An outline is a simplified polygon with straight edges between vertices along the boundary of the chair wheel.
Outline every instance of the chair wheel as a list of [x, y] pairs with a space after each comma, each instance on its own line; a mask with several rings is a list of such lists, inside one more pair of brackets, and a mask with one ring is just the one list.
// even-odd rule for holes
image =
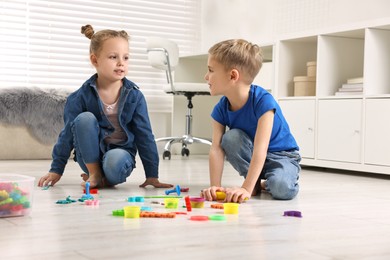
[[181, 155], [183, 156], [186, 155], [188, 157], [190, 153], [189, 149], [185, 147], [183, 147], [181, 151]]
[[163, 159], [164, 161], [167, 156], [168, 160], [172, 159], [171, 158], [171, 152], [169, 151], [164, 151], [163, 154]]

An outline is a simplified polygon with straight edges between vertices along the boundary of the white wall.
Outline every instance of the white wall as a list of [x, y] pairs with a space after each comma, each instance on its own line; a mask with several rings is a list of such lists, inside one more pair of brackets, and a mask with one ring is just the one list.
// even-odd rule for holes
[[277, 39], [289, 34], [297, 34], [305, 32], [314, 32], [330, 30], [344, 25], [362, 22], [369, 20], [378, 19], [390, 16], [390, 1], [386, 0], [362, 0], [358, 1], [354, 0], [202, 0], [202, 49], [205, 53], [214, 43], [230, 38], [244, 38], [250, 41], [262, 44], [267, 44], [272, 42]]

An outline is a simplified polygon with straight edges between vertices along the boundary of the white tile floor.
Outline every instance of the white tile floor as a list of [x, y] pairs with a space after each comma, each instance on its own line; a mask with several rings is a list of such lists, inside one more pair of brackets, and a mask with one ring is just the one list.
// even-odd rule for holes
[[[81, 171], [74, 162], [70, 162], [63, 178], [56, 186], [47, 190], [35, 188], [32, 214], [26, 217], [0, 218], [0, 259], [215, 259], [390, 259], [390, 178], [386, 176], [376, 176], [317, 169], [304, 169], [300, 177], [301, 190], [297, 198], [291, 201], [273, 201], [267, 193], [240, 205], [238, 216], [229, 216], [227, 221], [194, 222], [189, 220], [189, 215], [179, 215], [174, 219], [128, 219], [112, 216], [112, 211], [127, 205], [126, 198], [130, 196], [163, 195], [164, 189], [142, 189], [137, 186], [143, 182], [144, 178], [141, 163], [126, 183], [111, 189], [102, 189], [99, 194], [100, 206], [96, 207], [86, 206], [79, 202], [67, 205], [59, 205], [54, 202], [60, 199], [64, 199], [69, 195], [73, 198], [80, 198], [82, 194], [79, 175]], [[208, 186], [208, 157], [191, 155], [190, 158], [173, 157], [171, 161], [160, 161], [160, 180], [190, 188], [189, 195], [198, 197], [200, 189]], [[15, 173], [39, 177], [48, 170], [50, 161], [0, 161], [0, 173]], [[228, 164], [223, 180], [226, 185], [240, 185], [242, 180]], [[220, 212], [209, 207], [210, 203], [206, 203], [205, 208], [194, 210], [191, 215], [210, 215]], [[302, 212], [303, 218], [282, 217], [284, 210], [298, 210]], [[160, 205], [150, 204], [150, 200], [146, 200], [145, 205], [152, 206], [155, 211], [167, 211]]]

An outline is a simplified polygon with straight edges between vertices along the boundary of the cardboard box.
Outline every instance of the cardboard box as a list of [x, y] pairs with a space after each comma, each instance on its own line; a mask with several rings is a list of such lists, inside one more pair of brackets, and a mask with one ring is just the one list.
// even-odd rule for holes
[[315, 96], [316, 78], [317, 77], [300, 76], [296, 76], [298, 77], [294, 77], [294, 96]]

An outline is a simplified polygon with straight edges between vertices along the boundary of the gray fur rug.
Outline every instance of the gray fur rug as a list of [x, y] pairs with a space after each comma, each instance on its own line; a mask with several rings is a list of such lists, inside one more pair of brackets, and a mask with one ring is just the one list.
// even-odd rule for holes
[[18, 126], [24, 126], [33, 137], [39, 142], [43, 144], [54, 144], [63, 126], [63, 112], [67, 96], [71, 93], [68, 91], [54, 89], [28, 88], [20, 88], [14, 88], [0, 89], [0, 123], [5, 125]]

